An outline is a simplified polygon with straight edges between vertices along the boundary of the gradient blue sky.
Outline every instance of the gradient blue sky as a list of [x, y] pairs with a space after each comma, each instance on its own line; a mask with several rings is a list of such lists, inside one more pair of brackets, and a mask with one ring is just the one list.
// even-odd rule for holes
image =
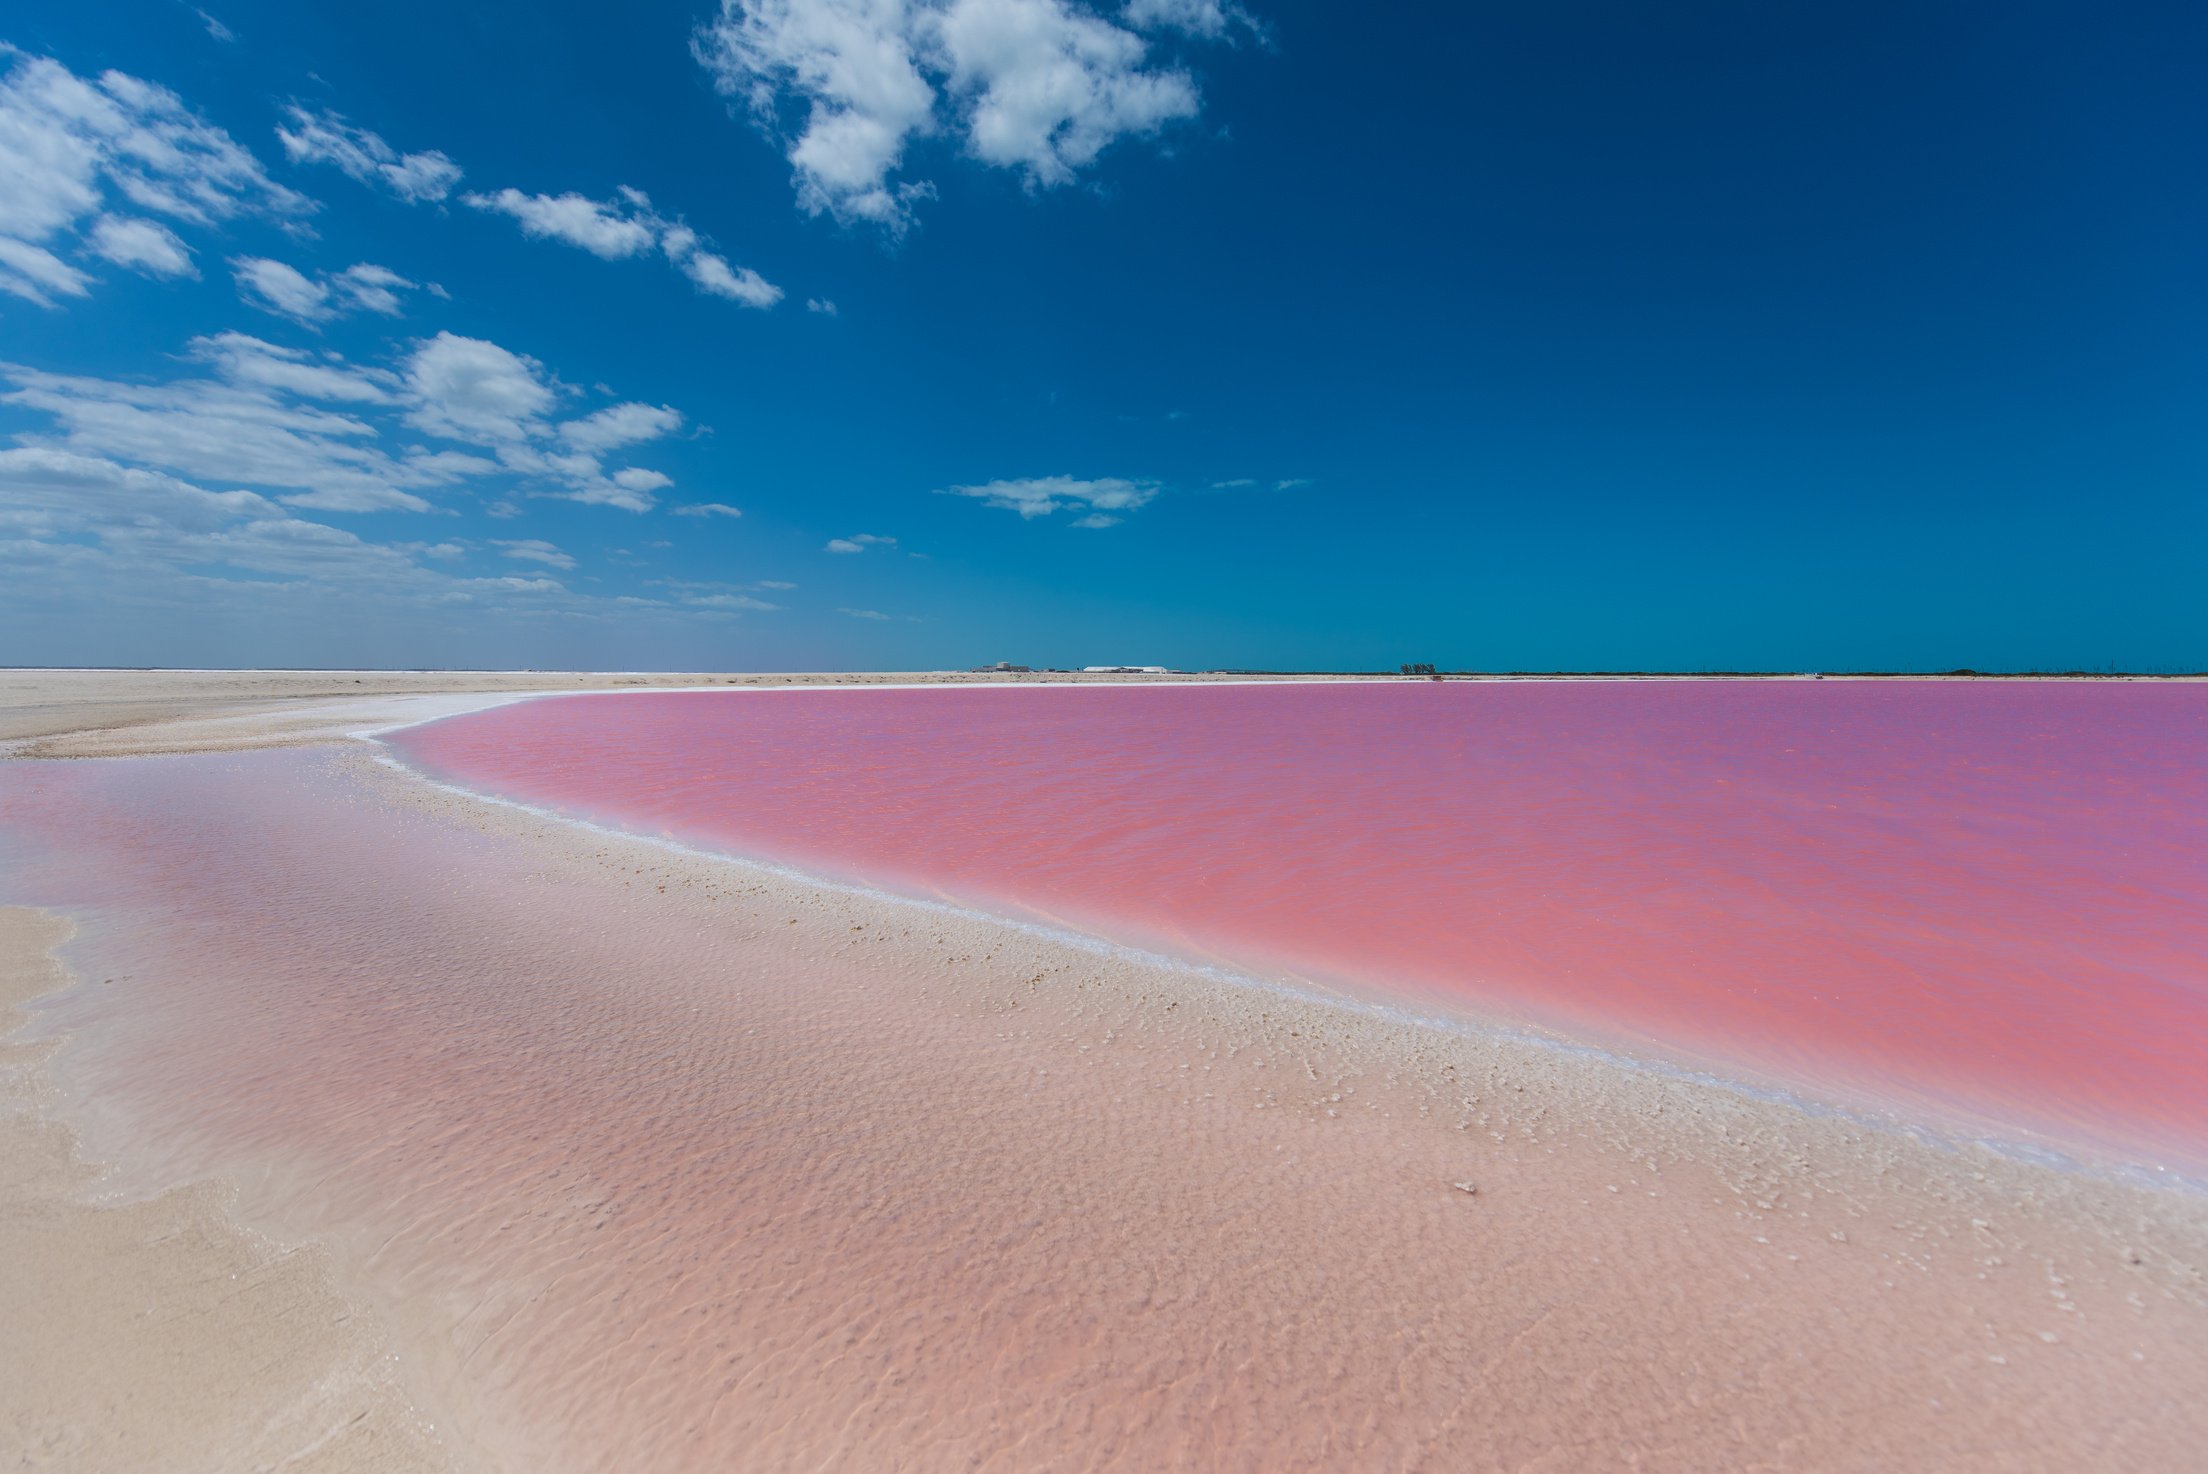
[[2049, 5], [1330, 6], [1202, 0], [644, 0], [618, 9], [554, 4], [30, 3], [0, 26], [0, 522], [0, 663], [896, 668], [1010, 661], [1295, 667], [1662, 668], [2208, 667], [2208, 7]]

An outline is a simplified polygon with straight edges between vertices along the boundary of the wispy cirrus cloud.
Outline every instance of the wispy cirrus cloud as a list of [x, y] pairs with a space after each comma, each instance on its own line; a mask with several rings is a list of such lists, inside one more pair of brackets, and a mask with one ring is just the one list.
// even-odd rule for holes
[[37, 636], [40, 658], [77, 658], [96, 650], [131, 649], [159, 659], [205, 650], [208, 629], [281, 639], [281, 630], [308, 630], [311, 645], [253, 647], [261, 659], [280, 648], [323, 649], [336, 631], [353, 630], [380, 641], [403, 628], [410, 649], [432, 651], [460, 619], [472, 630], [530, 627], [551, 619], [583, 626], [656, 622], [670, 631], [775, 606], [746, 596], [684, 598], [606, 597], [572, 589], [562, 581], [564, 551], [543, 540], [513, 540], [471, 571], [471, 547], [462, 541], [380, 541], [319, 521], [250, 490], [210, 490], [190, 480], [52, 446], [0, 447], [0, 619]]
[[[622, 185], [611, 199], [596, 199], [577, 191], [534, 193], [511, 187], [465, 193], [457, 198], [470, 209], [511, 219], [527, 238], [568, 244], [610, 262], [633, 259], [656, 251], [700, 292], [754, 308], [772, 308], [785, 292], [754, 269], [732, 263], [691, 226], [658, 210], [643, 191]], [[440, 150], [401, 152], [378, 134], [336, 113], [292, 105], [276, 135], [293, 162], [331, 164], [358, 182], [386, 190], [409, 203], [438, 203], [452, 197], [465, 173], [460, 165]]]
[[569, 244], [609, 261], [628, 259], [656, 250], [701, 292], [758, 309], [772, 308], [785, 293], [751, 268], [735, 266], [708, 246], [699, 233], [684, 223], [661, 216], [645, 192], [624, 186], [613, 200], [597, 200], [573, 191], [559, 195], [529, 194], [514, 188], [464, 195], [461, 200], [473, 209], [512, 218], [526, 236]]
[[647, 466], [614, 467], [563, 438], [557, 410], [574, 397], [537, 362], [494, 343], [445, 333], [412, 344], [394, 366], [365, 366], [231, 332], [191, 341], [184, 357], [212, 372], [151, 383], [55, 374], [20, 365], [0, 363], [1, 402], [44, 416], [48, 425], [17, 434], [18, 446], [60, 451], [229, 486], [248, 487], [284, 505], [335, 512], [426, 511], [441, 490], [471, 488], [506, 496], [510, 489], [642, 513], [672, 480]]
[[288, 122], [275, 130], [284, 153], [294, 163], [320, 163], [335, 166], [353, 180], [382, 188], [410, 203], [444, 201], [464, 175], [462, 169], [448, 155], [436, 150], [402, 153], [374, 131], [356, 126], [338, 113], [292, 105], [285, 110]]
[[861, 533], [852, 536], [831, 539], [825, 544], [824, 551], [836, 554], [861, 554], [870, 547], [895, 547], [898, 540], [892, 536]]

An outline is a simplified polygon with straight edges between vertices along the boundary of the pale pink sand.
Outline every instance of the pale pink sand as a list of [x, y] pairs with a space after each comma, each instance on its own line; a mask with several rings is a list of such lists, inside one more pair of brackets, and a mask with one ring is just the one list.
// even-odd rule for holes
[[994, 926], [657, 851], [437, 793], [350, 755], [287, 753], [3, 768], [7, 892], [82, 914], [81, 987], [46, 1004], [63, 1116], [142, 1190], [215, 1174], [238, 1183], [240, 1216], [285, 1240], [325, 1243], [344, 1287], [392, 1325], [408, 1394], [465, 1458], [506, 1469], [2192, 1469], [2208, 1432], [2201, 1200], [2036, 1169], [1520, 1043], [1433, 1031], [1092, 954]]
[[85, 1474], [282, 1469], [289, 1474], [376, 1474], [451, 1469], [451, 1457], [399, 1387], [396, 1359], [373, 1314], [336, 1291], [325, 1248], [280, 1244], [241, 1229], [227, 1211], [228, 1188], [220, 1181], [201, 1182], [139, 1200], [107, 1202], [100, 1173], [77, 1157], [67, 1128], [40, 1113], [51, 1046], [10, 1040], [21, 1005], [67, 983], [49, 951], [70, 933], [65, 921], [33, 911], [0, 906], [0, 1467]]

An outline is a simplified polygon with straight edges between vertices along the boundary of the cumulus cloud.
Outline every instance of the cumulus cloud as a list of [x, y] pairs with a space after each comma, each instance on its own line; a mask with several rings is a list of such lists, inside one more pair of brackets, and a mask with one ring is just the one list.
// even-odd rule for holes
[[539, 563], [562, 570], [568, 570], [576, 567], [576, 559], [550, 542], [541, 539], [493, 540], [493, 544], [503, 550], [503, 557]]
[[412, 405], [406, 416], [409, 423], [425, 432], [468, 443], [492, 446], [522, 444], [549, 433], [543, 419], [556, 404], [556, 395], [540, 363], [488, 341], [442, 332], [415, 347], [403, 371]]
[[[103, 230], [98, 222], [119, 202], [143, 214], [203, 227], [249, 213], [290, 221], [314, 209], [311, 200], [272, 181], [252, 154], [165, 89], [112, 69], [89, 81], [52, 60], [0, 45], [0, 236], [0, 291], [42, 305], [87, 292], [89, 279], [60, 253], [80, 247], [101, 259], [155, 275], [188, 275], [188, 257], [167, 227], [121, 221]], [[69, 239], [87, 218], [96, 222], [81, 243]]]
[[320, 273], [310, 276], [285, 263], [262, 257], [239, 257], [230, 262], [242, 301], [260, 309], [311, 326], [359, 309], [395, 317], [404, 309], [397, 292], [416, 289], [415, 283], [380, 265], [361, 262], [334, 274]]
[[762, 128], [783, 139], [800, 205], [810, 212], [904, 228], [913, 203], [934, 193], [927, 181], [896, 179], [912, 141], [939, 133], [956, 135], [969, 157], [1018, 172], [1032, 188], [1068, 183], [1118, 139], [1146, 135], [1200, 111], [1196, 82], [1183, 68], [1153, 64], [1143, 31], [1174, 30], [1199, 39], [1223, 39], [1241, 12], [1217, 0], [1139, 0], [1112, 20], [1076, 0], [722, 0], [720, 14], [697, 31], [692, 49], [721, 92], [745, 106]]
[[837, 305], [833, 300], [809, 298], [806, 303], [807, 311], [833, 317], [840, 315]]
[[1025, 520], [1041, 518], [1067, 508], [1087, 512], [1074, 525], [1087, 528], [1108, 527], [1123, 519], [1116, 514], [1137, 510], [1154, 499], [1160, 488], [1156, 482], [1108, 478], [1085, 480], [1062, 476], [1003, 480], [944, 488], [942, 494], [978, 499], [992, 507], [1012, 511]]
[[848, 538], [833, 538], [825, 546], [825, 551], [838, 554], [855, 554], [863, 552], [870, 546], [896, 546], [896, 537], [861, 533]]
[[739, 518], [743, 515], [740, 509], [723, 503], [713, 502], [705, 502], [678, 506], [672, 509], [676, 515], [701, 518], [711, 518], [716, 517]]
[[462, 168], [440, 150], [401, 153], [375, 132], [355, 126], [339, 114], [326, 110], [313, 111], [294, 105], [286, 109], [289, 125], [279, 125], [276, 131], [285, 154], [294, 162], [331, 164], [358, 182], [380, 186], [409, 203], [444, 201], [463, 176]]
[[682, 421], [673, 409], [626, 403], [555, 427], [550, 418], [564, 391], [538, 362], [491, 342], [444, 332], [415, 346], [403, 369], [407, 424], [425, 433], [487, 449], [500, 467], [554, 484], [545, 494], [642, 513], [657, 504], [654, 493], [674, 484], [663, 473], [636, 466], [607, 471], [598, 453], [664, 433]]

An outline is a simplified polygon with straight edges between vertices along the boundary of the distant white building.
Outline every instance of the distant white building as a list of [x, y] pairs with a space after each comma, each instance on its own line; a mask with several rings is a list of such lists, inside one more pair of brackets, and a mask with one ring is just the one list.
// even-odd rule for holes
[[1168, 668], [1161, 665], [1102, 665], [1083, 667], [1083, 673], [1167, 674]]

